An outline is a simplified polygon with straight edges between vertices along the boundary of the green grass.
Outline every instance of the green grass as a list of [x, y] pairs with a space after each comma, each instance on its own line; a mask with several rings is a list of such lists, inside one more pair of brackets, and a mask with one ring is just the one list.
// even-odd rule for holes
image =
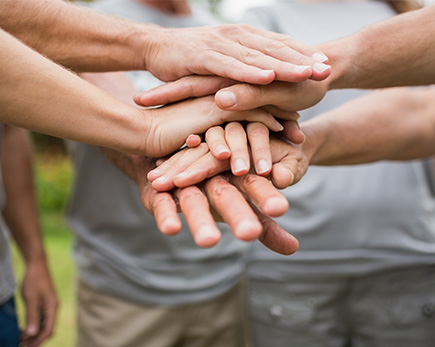
[[[38, 156], [36, 162], [36, 166], [38, 205], [40, 212], [40, 218], [48, 261], [60, 304], [57, 317], [57, 321], [54, 335], [42, 346], [47, 347], [70, 347], [75, 346], [76, 332], [75, 276], [75, 270], [72, 258], [72, 235], [64, 221], [63, 211], [70, 188], [72, 176], [71, 161], [66, 157], [54, 157]], [[23, 263], [16, 246], [12, 244], [14, 267], [17, 279], [20, 283], [24, 270]], [[24, 308], [20, 295], [16, 295], [20, 326], [24, 326]]]

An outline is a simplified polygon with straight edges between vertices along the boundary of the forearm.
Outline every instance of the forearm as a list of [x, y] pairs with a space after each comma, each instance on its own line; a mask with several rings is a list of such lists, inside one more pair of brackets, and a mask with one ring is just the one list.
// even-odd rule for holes
[[435, 35], [435, 4], [422, 9], [399, 15], [374, 25], [370, 26], [351, 36], [319, 46], [322, 51], [329, 57], [329, 61], [332, 66], [332, 73], [328, 79], [329, 89], [354, 88], [379, 88], [399, 86], [426, 85], [435, 83], [435, 71], [433, 67], [435, 60]]
[[134, 70], [145, 69], [144, 55], [149, 35], [158, 28], [152, 25], [144, 25], [109, 16], [59, 0], [5, 0], [0, 2], [0, 26], [33, 48], [57, 62], [76, 71], [93, 71]]
[[0, 30], [0, 42], [3, 48], [0, 52], [0, 121], [55, 136], [113, 148], [137, 154], [148, 132], [146, 122], [146, 112], [124, 104], [100, 89], [84, 81], [75, 75], [38, 54], [5, 32]]
[[2, 172], [6, 199], [6, 204], [3, 211], [4, 218], [26, 262], [45, 261], [45, 257], [40, 230], [36, 202], [35, 190], [33, 178], [33, 169], [30, 140], [26, 130], [20, 128], [4, 125], [1, 161]]
[[407, 160], [431, 156], [435, 154], [435, 116], [433, 112], [435, 108], [435, 88], [430, 88], [422, 90], [396, 89], [377, 92], [348, 103], [339, 108], [305, 122], [301, 124], [301, 129], [306, 135], [306, 142], [304, 148], [311, 159], [309, 164], [316, 165], [344, 165], [364, 163], [382, 160]]

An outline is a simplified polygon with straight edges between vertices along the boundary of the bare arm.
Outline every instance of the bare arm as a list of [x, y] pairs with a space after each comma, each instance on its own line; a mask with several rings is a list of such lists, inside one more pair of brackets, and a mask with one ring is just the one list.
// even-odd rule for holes
[[329, 57], [333, 67], [331, 75], [328, 81], [329, 89], [352, 88], [379, 88], [399, 86], [425, 85], [435, 83], [435, 69], [433, 68], [435, 60], [435, 4], [425, 8], [398, 15], [377, 24], [372, 25], [351, 36], [319, 46]]
[[42, 241], [38, 217], [33, 179], [33, 172], [30, 140], [26, 130], [5, 125], [2, 149], [2, 171], [6, 196], [6, 205], [3, 211], [3, 215], [12, 235], [18, 246], [26, 264], [26, 271], [22, 286], [22, 292], [26, 310], [26, 325], [23, 338], [34, 346], [38, 345], [48, 337], [53, 331], [57, 306], [57, 297], [50, 276]]
[[167, 29], [152, 25], [147, 25], [112, 17], [59, 0], [2, 0], [0, 4], [0, 24], [2, 28], [43, 54], [65, 66], [78, 71], [148, 70], [162, 80], [168, 81], [192, 74], [217, 75], [251, 83], [267, 84], [275, 79], [298, 82], [308, 78], [323, 79], [329, 74], [313, 72], [311, 66], [317, 61], [311, 56], [318, 50], [291, 39], [243, 25], [231, 25], [199, 28]]
[[383, 160], [406, 160], [432, 156], [435, 152], [435, 88], [428, 88], [420, 90], [413, 90], [402, 88], [396, 88], [388, 90], [381, 91], [359, 98], [331, 111], [301, 124], [301, 128], [306, 136], [306, 142], [303, 146], [310, 158], [310, 165], [331, 165], [354, 164]]

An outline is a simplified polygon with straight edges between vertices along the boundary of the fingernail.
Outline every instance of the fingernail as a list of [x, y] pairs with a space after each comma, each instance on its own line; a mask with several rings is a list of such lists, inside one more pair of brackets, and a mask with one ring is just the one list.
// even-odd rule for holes
[[223, 107], [227, 108], [235, 105], [237, 101], [235, 94], [229, 91], [222, 91], [217, 94], [221, 103]]
[[162, 177], [159, 177], [153, 181], [156, 182], [161, 183], [167, 180], [168, 179], [164, 176], [160, 176]]
[[316, 72], [321, 73], [331, 68], [331, 66], [326, 64], [320, 63], [315, 63], [313, 66], [313, 70]]
[[188, 173], [186, 172], [182, 172], [174, 176], [174, 180], [176, 178], [180, 178], [182, 179], [188, 176]]
[[275, 123], [276, 123], [275, 125], [277, 130], [276, 131], [278, 132], [283, 130], [284, 128], [282, 124], [280, 122], [276, 121]]
[[255, 221], [249, 220], [242, 220], [237, 226], [236, 234], [235, 236], [240, 239], [244, 241], [252, 241], [256, 239], [259, 235], [258, 235], [261, 231], [263, 226], [259, 223]]
[[230, 152], [226, 146], [222, 144], [219, 144], [216, 148], [217, 155], [218, 154], [230, 153]]
[[161, 170], [158, 168], [152, 170], [148, 173], [151, 174], [153, 176], [159, 176], [161, 174]]
[[26, 328], [26, 334], [30, 336], [34, 336], [37, 332], [37, 330], [36, 326], [31, 325]]
[[246, 163], [243, 159], [236, 159], [234, 163], [234, 171], [237, 173], [241, 172], [246, 171], [249, 169]]
[[172, 235], [176, 234], [179, 230], [180, 226], [178, 221], [176, 219], [172, 218], [166, 218], [159, 228], [161, 228], [161, 232], [166, 235]]
[[311, 66], [307, 66], [302, 65], [298, 66], [295, 66], [294, 68], [295, 72], [300, 73], [306, 72], [307, 70], [311, 69]]
[[262, 73], [263, 76], [268, 77], [275, 72], [273, 71], [275, 70], [263, 70]]
[[328, 60], [328, 57], [321, 53], [317, 52], [312, 55], [312, 57], [313, 59], [319, 62], [324, 62]]
[[283, 214], [287, 211], [288, 207], [288, 201], [283, 197], [272, 197], [267, 200], [262, 209], [267, 215], [272, 216], [279, 216]]
[[269, 163], [266, 160], [262, 159], [258, 161], [257, 166], [257, 173], [262, 174], [260, 173], [264, 173], [268, 171], [269, 171], [270, 167]]

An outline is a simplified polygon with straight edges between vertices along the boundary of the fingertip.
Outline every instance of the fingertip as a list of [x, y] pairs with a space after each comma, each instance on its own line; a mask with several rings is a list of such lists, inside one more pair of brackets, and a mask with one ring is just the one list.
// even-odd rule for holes
[[314, 63], [312, 69], [312, 74], [311, 79], [319, 81], [324, 79], [328, 77], [331, 73], [331, 66], [323, 63]]
[[26, 328], [25, 333], [28, 337], [32, 337], [36, 335], [38, 331], [38, 327], [34, 324], [29, 324]]
[[315, 52], [312, 56], [312, 58], [318, 62], [323, 63], [327, 62], [329, 59], [328, 57], [321, 52]]
[[237, 101], [237, 98], [235, 94], [231, 91], [227, 89], [223, 89], [218, 91], [215, 95], [215, 102], [219, 108], [223, 109], [227, 109], [232, 107], [236, 105]]
[[248, 173], [250, 167], [245, 160], [241, 159], [236, 159], [231, 165], [231, 167], [232, 171], [235, 176], [241, 176], [246, 174], [247, 173]]
[[167, 218], [160, 224], [159, 229], [161, 233], [168, 236], [172, 236], [178, 234], [182, 227], [181, 221], [178, 219], [168, 217], [170, 218]]
[[293, 185], [292, 184], [294, 180], [294, 174], [289, 170], [285, 168], [280, 164], [275, 164], [272, 169], [271, 175], [272, 177], [272, 181], [275, 187], [279, 189], [284, 189], [291, 185]]
[[205, 226], [200, 227], [197, 231], [194, 237], [195, 243], [200, 247], [205, 248], [209, 248], [214, 246], [219, 242], [221, 238], [221, 234], [219, 230], [210, 226], [205, 225]]
[[270, 198], [266, 200], [261, 209], [262, 212], [269, 216], [273, 217], [277, 217], [282, 215], [286, 213], [289, 207], [289, 204], [287, 199], [283, 196], [276, 196]]
[[262, 159], [258, 161], [256, 167], [256, 171], [258, 175], [262, 175], [263, 176], [269, 174], [272, 168], [271, 164], [266, 160], [264, 159]]
[[256, 239], [261, 235], [262, 231], [262, 226], [260, 222], [259, 221], [251, 220], [242, 220], [236, 227], [234, 231], [234, 233], [235, 237], [243, 241], [252, 241]]
[[228, 159], [231, 155], [231, 153], [229, 149], [226, 145], [222, 144], [220, 144], [216, 146], [217, 147], [213, 150], [213, 154], [217, 159], [221, 160], [225, 160]]

